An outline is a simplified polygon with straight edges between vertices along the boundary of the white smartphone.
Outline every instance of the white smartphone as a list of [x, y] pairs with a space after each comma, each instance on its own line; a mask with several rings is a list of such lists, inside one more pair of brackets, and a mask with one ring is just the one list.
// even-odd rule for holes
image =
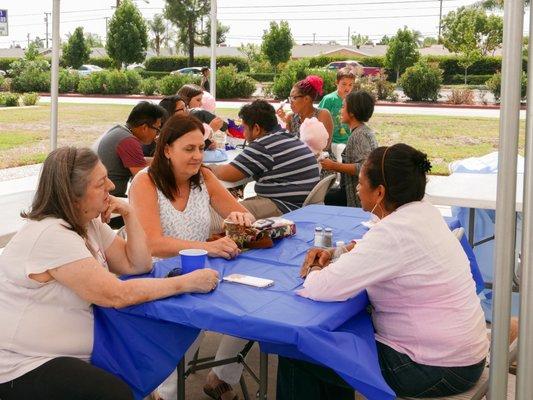
[[237, 283], [251, 286], [260, 288], [264, 288], [272, 286], [275, 282], [273, 280], [262, 278], [245, 275], [239, 274], [232, 274], [225, 277], [221, 280], [233, 283]]
[[274, 221], [270, 219], [259, 219], [254, 222], [252, 226], [255, 228], [261, 229], [269, 227], [273, 225], [274, 223]]

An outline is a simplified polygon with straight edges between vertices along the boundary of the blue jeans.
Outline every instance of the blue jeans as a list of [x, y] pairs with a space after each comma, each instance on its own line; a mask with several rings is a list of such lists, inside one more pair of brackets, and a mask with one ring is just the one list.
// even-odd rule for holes
[[462, 367], [444, 367], [432, 366], [416, 363], [408, 356], [395, 350], [384, 344], [377, 342], [379, 361], [382, 374], [386, 381], [398, 396], [419, 397], [437, 397], [453, 395], [465, 392], [475, 385], [479, 379], [485, 367], [485, 359], [474, 365]]
[[[464, 367], [441, 367], [418, 364], [407, 356], [377, 341], [378, 356], [382, 374], [385, 380], [398, 396], [421, 397], [437, 397], [453, 395], [464, 392], [473, 387], [481, 375], [485, 366], [485, 359], [475, 365]], [[306, 362], [287, 358], [280, 356], [278, 364], [277, 387], [277, 400], [353, 400], [354, 390], [340, 377], [331, 369]]]

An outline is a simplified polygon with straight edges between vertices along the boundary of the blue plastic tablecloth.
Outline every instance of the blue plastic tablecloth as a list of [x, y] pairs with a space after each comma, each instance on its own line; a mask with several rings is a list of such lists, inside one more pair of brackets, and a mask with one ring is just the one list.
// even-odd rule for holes
[[[218, 270], [221, 276], [233, 273], [240, 273], [275, 280], [274, 287], [260, 289], [223, 282], [211, 294], [186, 294], [117, 310], [95, 306], [95, 336], [92, 360], [94, 364], [119, 376], [131, 386], [139, 399], [151, 392], [174, 368], [201, 329], [214, 331], [258, 341], [263, 351], [311, 361], [331, 367], [350, 384], [369, 399], [395, 399], [394, 393], [385, 382], [380, 372], [371, 320], [365, 310], [368, 303], [366, 291], [345, 302], [322, 303], [299, 297], [294, 292], [304, 281], [297, 275], [305, 253], [313, 243], [314, 227], [319, 224], [334, 228], [334, 240], [348, 241], [362, 236], [368, 230], [360, 223], [369, 219], [369, 214], [354, 208], [319, 206], [309, 206], [286, 215], [297, 224], [297, 235], [278, 241], [273, 248], [247, 251], [231, 261], [214, 258], [208, 260], [207, 267]], [[162, 277], [179, 263], [178, 257], [157, 262], [149, 277]], [[458, 220], [448, 220], [451, 230], [459, 225]], [[477, 271], [477, 263], [471, 268]]]

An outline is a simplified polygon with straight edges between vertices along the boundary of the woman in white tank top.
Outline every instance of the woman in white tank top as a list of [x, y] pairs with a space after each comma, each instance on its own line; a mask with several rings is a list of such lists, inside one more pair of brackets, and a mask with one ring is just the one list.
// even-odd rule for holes
[[[202, 167], [204, 144], [204, 128], [200, 121], [194, 117], [175, 115], [166, 122], [159, 137], [152, 163], [148, 170], [137, 174], [132, 183], [129, 194], [130, 203], [138, 213], [154, 257], [161, 258], [176, 256], [180, 250], [194, 248], [205, 249], [211, 257], [233, 258], [239, 254], [239, 250], [234, 241], [227, 237], [207, 242], [210, 230], [210, 206], [222, 217], [237, 223], [250, 226], [255, 219], [222, 185], [210, 170]], [[242, 364], [230, 364], [213, 370], [209, 375], [205, 390], [207, 394], [221, 393], [233, 399], [233, 393], [230, 384], [238, 383], [242, 370]], [[226, 358], [230, 355], [235, 355], [243, 348], [246, 341], [225, 336], [217, 353], [217, 359]], [[176, 397], [176, 379], [173, 373], [159, 388], [159, 394], [166, 400]], [[199, 345], [199, 339], [194, 343]]]

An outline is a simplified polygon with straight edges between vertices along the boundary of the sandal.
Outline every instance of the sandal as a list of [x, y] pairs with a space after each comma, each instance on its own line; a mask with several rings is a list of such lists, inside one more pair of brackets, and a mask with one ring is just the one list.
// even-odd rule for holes
[[[232, 386], [225, 382], [223, 382], [214, 387], [214, 388], [208, 385], [209, 384], [204, 385], [203, 389], [204, 393], [210, 397], [215, 400], [220, 400], [223, 394], [233, 390]], [[237, 400], [239, 399], [237, 393], [233, 398], [232, 400]]]

